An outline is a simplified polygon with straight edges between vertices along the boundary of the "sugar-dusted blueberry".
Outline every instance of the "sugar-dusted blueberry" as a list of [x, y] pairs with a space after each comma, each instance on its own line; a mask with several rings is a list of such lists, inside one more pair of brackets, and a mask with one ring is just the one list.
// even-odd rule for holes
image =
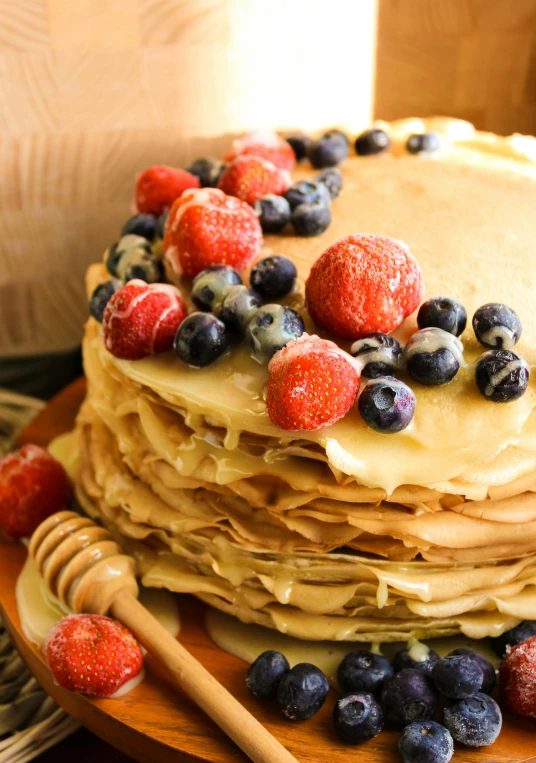
[[187, 171], [192, 174], [198, 177], [202, 187], [217, 187], [218, 182], [226, 166], [221, 160], [209, 157], [197, 159], [187, 167]]
[[191, 297], [195, 305], [201, 310], [209, 312], [213, 310], [215, 304], [223, 300], [224, 293], [230, 286], [242, 284], [242, 280], [238, 272], [228, 265], [219, 264], [211, 266], [200, 272], [194, 279], [192, 283]]
[[167, 222], [169, 215], [169, 208], [159, 216], [157, 222], [157, 233], [159, 237], [163, 239]]
[[364, 364], [362, 371], [362, 375], [367, 378], [376, 378], [382, 376], [391, 375], [399, 370], [402, 351], [401, 345], [393, 336], [381, 333], [371, 333], [355, 341], [351, 347], [351, 354], [355, 357], [359, 358]]
[[397, 727], [401, 728], [412, 722], [431, 719], [439, 706], [439, 697], [431, 677], [422, 671], [414, 669], [404, 669], [387, 681], [381, 696], [381, 700], [387, 721]]
[[133, 216], [126, 221], [121, 231], [121, 237], [130, 234], [134, 234], [142, 237], [152, 242], [158, 234], [158, 223], [157, 219], [154, 215], [141, 213]]
[[300, 236], [306, 237], [317, 236], [324, 232], [329, 227], [332, 217], [329, 208], [320, 203], [304, 203], [296, 207], [292, 213], [291, 220], [295, 233]]
[[111, 297], [120, 289], [123, 284], [120, 280], [112, 278], [98, 285], [94, 290], [91, 295], [89, 303], [89, 309], [90, 315], [98, 321], [102, 323], [104, 310]]
[[337, 165], [347, 157], [349, 148], [348, 143], [348, 139], [345, 134], [338, 130], [330, 130], [311, 143], [308, 148], [308, 157], [315, 168], [320, 168], [331, 167]]
[[318, 203], [328, 207], [331, 202], [331, 195], [326, 185], [318, 180], [302, 180], [295, 183], [286, 191], [285, 198], [288, 202], [292, 210], [304, 203]]
[[382, 708], [378, 701], [371, 693], [361, 692], [354, 692], [338, 700], [334, 708], [333, 715], [334, 725], [337, 735], [345, 742], [351, 744], [361, 744], [375, 737], [383, 727], [384, 717]]
[[476, 364], [475, 377], [477, 386], [481, 394], [488, 400], [500, 403], [510, 402], [519, 398], [524, 394], [527, 388], [530, 374], [529, 367], [526, 361], [511, 351], [499, 349], [500, 350], [490, 350], [481, 355]]
[[253, 208], [259, 219], [263, 232], [268, 233], [279, 233], [284, 229], [290, 220], [291, 214], [290, 204], [285, 197], [274, 194], [267, 194], [259, 199], [254, 203]]
[[437, 151], [441, 145], [440, 139], [438, 134], [433, 132], [429, 132], [425, 133], [416, 133], [409, 136], [406, 142], [406, 149], [410, 154], [429, 153]]
[[255, 310], [262, 306], [262, 300], [259, 294], [244, 285], [236, 285], [228, 287], [221, 303], [216, 306], [215, 311], [217, 316], [230, 330], [238, 332], [243, 332], [247, 325]]
[[481, 691], [489, 695], [493, 690], [496, 684], [496, 672], [493, 666], [483, 655], [476, 651], [465, 647], [461, 647], [452, 651], [449, 656], [452, 655], [465, 655], [469, 656], [479, 664], [483, 674], [483, 681]]
[[445, 725], [455, 740], [469, 747], [481, 747], [488, 746], [494, 743], [499, 735], [502, 725], [502, 716], [499, 706], [490, 696], [479, 691], [475, 696], [460, 700], [447, 700], [444, 710], [444, 719]]
[[297, 132], [285, 137], [286, 140], [291, 146], [298, 162], [306, 158], [308, 149], [311, 142], [311, 138], [302, 132]]
[[[438, 654], [432, 649], [426, 648], [417, 654], [415, 649], [408, 649], [406, 648], [399, 651], [395, 656], [393, 662], [393, 667], [396, 673], [409, 668], [420, 670], [430, 675], [436, 662], [440, 659]], [[425, 645], [419, 645], [420, 647]]]
[[323, 170], [315, 177], [315, 181], [324, 185], [328, 190], [332, 201], [339, 196], [343, 186], [343, 177], [341, 171], [336, 167], [331, 167]]
[[246, 677], [246, 684], [249, 690], [257, 697], [263, 699], [269, 698], [275, 696], [279, 684], [282, 678], [290, 669], [288, 661], [282, 653], [272, 650], [264, 652], [252, 663], [247, 672]]
[[532, 621], [524, 620], [512, 629], [505, 631], [502, 635], [490, 639], [491, 646], [497, 655], [501, 658], [506, 654], [508, 647], [512, 647], [536, 635], [536, 621]]
[[412, 723], [404, 728], [399, 738], [398, 749], [403, 763], [449, 763], [454, 753], [454, 745], [451, 733], [443, 726], [436, 722], [429, 720]]
[[444, 696], [454, 699], [462, 699], [472, 696], [482, 689], [483, 681], [483, 672], [477, 660], [469, 655], [460, 654], [456, 655], [451, 654], [439, 660], [434, 666], [432, 674], [436, 687]]
[[424, 385], [442, 385], [452, 380], [457, 373], [461, 365], [465, 365], [463, 354], [463, 345], [458, 338], [440, 328], [430, 327], [418, 331], [410, 339], [404, 350], [403, 356], [408, 372], [412, 378]]
[[519, 316], [512, 307], [498, 303], [489, 303], [478, 308], [474, 314], [472, 322], [474, 331], [477, 339], [484, 347], [491, 349], [500, 349], [511, 350], [520, 339], [523, 329]]
[[462, 334], [466, 327], [467, 321], [467, 314], [465, 309], [461, 303], [453, 298], [442, 296], [438, 296], [429, 299], [420, 306], [417, 317], [417, 322], [420, 329], [431, 327], [439, 328], [458, 337]]
[[201, 312], [195, 312], [186, 317], [177, 331], [174, 341], [174, 349], [179, 358], [189, 365], [197, 367], [206, 367], [218, 359], [227, 348], [227, 341], [225, 329], [225, 325], [212, 314]]
[[245, 331], [245, 339], [255, 358], [260, 362], [271, 359], [276, 352], [286, 346], [289, 342], [298, 338], [305, 332], [305, 326], [303, 320], [299, 314], [292, 308], [277, 304], [267, 304], [255, 311], [247, 324]]
[[297, 275], [297, 270], [294, 263], [290, 258], [280, 255], [274, 255], [265, 258], [256, 263], [251, 272], [250, 277], [250, 282], [253, 289], [260, 294], [263, 299], [276, 299], [285, 295], [291, 291], [295, 283]]
[[355, 149], [357, 154], [363, 156], [379, 154], [389, 149], [391, 145], [391, 141], [389, 136], [384, 130], [377, 128], [372, 128], [361, 133], [355, 140]]
[[308, 663], [299, 663], [283, 676], [279, 683], [276, 696], [279, 707], [285, 716], [290, 720], [305, 720], [317, 713], [323, 705], [328, 695], [329, 685], [325, 674], [317, 667]]
[[[140, 278], [143, 280], [148, 280], [141, 275], [132, 275], [132, 270], [139, 266], [144, 267], [147, 263], [151, 264], [154, 259], [152, 255], [152, 249], [148, 240], [138, 235], [132, 234], [128, 234], [123, 236], [108, 249], [105, 254], [105, 263], [109, 272], [114, 276], [124, 281]], [[152, 275], [162, 275], [162, 268], [161, 263], [155, 266], [155, 271]], [[155, 277], [152, 282], [159, 281], [158, 277]]]
[[365, 650], [357, 650], [347, 654], [340, 663], [337, 672], [337, 679], [343, 693], [358, 692], [364, 692], [377, 695], [381, 693], [386, 680], [390, 679], [394, 674], [391, 664], [384, 656]]
[[416, 403], [416, 397], [410, 387], [403, 382], [390, 376], [385, 376], [369, 380], [361, 392], [358, 399], [358, 406], [359, 412], [366, 424], [377, 432], [387, 434], [400, 432], [410, 424], [414, 415]]

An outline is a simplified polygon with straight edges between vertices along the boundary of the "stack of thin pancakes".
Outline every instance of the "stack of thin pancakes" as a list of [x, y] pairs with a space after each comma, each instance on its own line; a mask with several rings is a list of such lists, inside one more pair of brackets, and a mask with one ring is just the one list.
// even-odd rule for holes
[[[396, 435], [381, 435], [367, 428], [355, 410], [333, 426], [319, 432], [282, 432], [269, 421], [262, 396], [268, 372], [240, 345], [207, 369], [189, 369], [173, 354], [132, 362], [117, 360], [104, 347], [99, 323], [89, 320], [83, 349], [89, 394], [78, 421], [80, 456], [79, 499], [90, 515], [99, 516], [137, 560], [143, 584], [189, 592], [247, 622], [257, 622], [301, 638], [382, 641], [463, 633], [474, 638], [498, 634], [522, 619], [536, 619], [536, 389], [533, 379], [521, 400], [501, 405], [485, 401], [476, 390], [471, 364], [481, 351], [469, 326], [462, 338], [468, 364], [448, 386], [429, 388], [413, 384], [418, 400], [413, 426]], [[427, 297], [445, 293], [462, 301], [469, 315], [484, 302], [506, 302], [519, 312], [525, 329], [517, 350], [532, 366], [536, 361], [535, 270], [530, 251], [536, 238], [536, 189], [535, 142], [521, 138], [502, 139], [474, 132], [470, 125], [451, 120], [409, 121], [390, 126], [396, 148], [390, 155], [349, 159], [342, 168], [346, 185], [333, 206], [333, 225], [319, 238], [267, 237], [263, 254], [284, 253], [296, 260], [302, 284], [313, 261], [336, 239], [354, 232], [380, 233], [404, 240], [423, 267]], [[445, 145], [435, 157], [409, 157], [399, 148], [408, 133], [439, 129]], [[90, 268], [89, 289], [106, 277], [103, 266]], [[403, 342], [416, 328], [414, 315], [396, 333]], [[302, 306], [309, 331], [314, 330]], [[300, 305], [300, 291], [291, 298]]]

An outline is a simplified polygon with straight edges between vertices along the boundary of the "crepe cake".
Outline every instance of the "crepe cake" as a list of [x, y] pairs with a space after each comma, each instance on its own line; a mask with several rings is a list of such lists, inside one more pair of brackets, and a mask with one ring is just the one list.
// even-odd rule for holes
[[[536, 389], [533, 379], [522, 397], [501, 406], [483, 398], [476, 388], [472, 363], [483, 353], [469, 322], [461, 338], [467, 363], [450, 383], [440, 386], [412, 385], [417, 401], [413, 425], [390, 437], [367, 428], [355, 405], [343, 419], [318, 431], [283, 432], [269, 420], [264, 395], [269, 370], [253, 358], [242, 342], [205, 369], [191, 368], [171, 352], [133, 361], [116, 358], [105, 348], [101, 325], [91, 317], [86, 328], [83, 351], [89, 392], [76, 424], [82, 462], [76, 492], [85, 511], [103, 521], [135, 557], [143, 585], [190, 593], [243, 621], [262, 624], [300, 638], [381, 641], [463, 634], [476, 639], [499, 634], [524, 619], [536, 619]], [[536, 139], [521, 136], [501, 137], [476, 131], [468, 122], [436, 117], [381, 125], [391, 135], [391, 150], [375, 156], [351, 156], [340, 165], [345, 188], [332, 205], [333, 224], [317, 238], [265, 235], [261, 255], [285, 254], [298, 266], [298, 287], [282, 301], [300, 311], [309, 334], [317, 331], [304, 305], [304, 283], [315, 260], [333, 241], [357, 232], [382, 234], [405, 242], [424, 272], [425, 298], [445, 293], [463, 303], [469, 317], [483, 304], [496, 301], [514, 307], [523, 322], [523, 334], [515, 349], [532, 368], [536, 359], [535, 278], [531, 252], [536, 235]], [[432, 131], [441, 135], [441, 149], [430, 155], [410, 155], [404, 147], [408, 135]], [[402, 344], [417, 330], [415, 312], [393, 332]], [[109, 276], [102, 263], [88, 269], [88, 293]], [[167, 274], [188, 300], [189, 286], [168, 265]], [[312, 176], [311, 169], [299, 168], [292, 177]]]

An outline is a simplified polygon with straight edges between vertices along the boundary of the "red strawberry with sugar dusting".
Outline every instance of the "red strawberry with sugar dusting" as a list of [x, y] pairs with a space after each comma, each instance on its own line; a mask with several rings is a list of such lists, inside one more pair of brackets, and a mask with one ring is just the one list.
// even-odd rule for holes
[[505, 709], [523, 716], [536, 718], [536, 636], [520, 643], [508, 650], [500, 666], [499, 677], [502, 698]]
[[225, 155], [224, 160], [231, 163], [237, 156], [246, 155], [255, 155], [266, 159], [273, 163], [278, 168], [290, 171], [293, 169], [296, 163], [296, 156], [290, 144], [276, 133], [268, 130], [258, 130], [249, 133], [234, 141], [231, 148]]
[[49, 666], [55, 680], [63, 688], [92, 697], [109, 697], [117, 692], [129, 681], [138, 677], [143, 669], [143, 656], [140, 646], [130, 631], [119, 623], [106, 616], [86, 614], [66, 616], [52, 628], [48, 635], [45, 647], [45, 655]]
[[218, 188], [230, 196], [234, 196], [251, 205], [263, 196], [268, 194], [283, 195], [291, 183], [290, 173], [286, 170], [281, 170], [271, 162], [258, 156], [250, 155], [242, 155], [233, 160], [224, 171], [218, 183]]
[[353, 404], [358, 393], [360, 380], [360, 365], [333, 342], [304, 334], [299, 338], [289, 343], [281, 350], [276, 353], [270, 362], [266, 401], [268, 413], [272, 422], [282, 429], [296, 431], [305, 430], [312, 431], [329, 426], [347, 414]]
[[152, 166], [141, 173], [137, 178], [135, 192], [135, 205], [139, 213], [148, 213], [158, 216], [171, 207], [174, 201], [187, 189], [200, 187], [200, 182], [198, 177], [182, 169], [178, 169], [166, 166]]
[[337, 241], [326, 250], [313, 265], [306, 283], [306, 297], [309, 313], [317, 325], [338, 338], [353, 340], [374, 332], [388, 333], [398, 327], [420, 304], [424, 289], [423, 275], [419, 265], [405, 244], [394, 239], [378, 235], [354, 234]]
[[170, 350], [177, 330], [187, 313], [181, 294], [175, 287], [167, 284], [150, 284], [138, 279], [132, 279], [111, 297], [106, 306], [103, 317], [103, 328], [105, 345], [110, 353], [119, 358], [129, 360], [136, 360]]
[[240, 271], [245, 270], [259, 255], [262, 243], [262, 233], [258, 217], [249, 205], [233, 196], [227, 196], [219, 189], [206, 188], [187, 191], [174, 203], [168, 218], [163, 245], [167, 260], [175, 272], [191, 280], [201, 271], [212, 265], [227, 264]]

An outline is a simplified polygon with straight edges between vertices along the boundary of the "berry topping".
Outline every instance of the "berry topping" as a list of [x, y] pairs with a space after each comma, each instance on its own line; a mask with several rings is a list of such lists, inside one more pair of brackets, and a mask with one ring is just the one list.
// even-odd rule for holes
[[483, 674], [483, 681], [481, 691], [487, 694], [490, 694], [495, 686], [496, 682], [496, 672], [493, 666], [483, 655], [476, 651], [468, 648], [460, 647], [451, 652], [449, 656], [460, 655], [465, 655], [469, 656], [479, 664]]
[[228, 265], [213, 265], [202, 271], [194, 278], [191, 291], [191, 297], [195, 305], [201, 310], [209, 312], [222, 302], [226, 292], [230, 286], [242, 284], [242, 280], [238, 272]]
[[431, 720], [439, 705], [438, 695], [431, 678], [423, 671], [412, 669], [404, 669], [388, 680], [383, 690], [381, 699], [387, 721], [397, 727], [401, 728], [416, 721]]
[[439, 136], [437, 133], [429, 132], [430, 133], [414, 134], [409, 136], [406, 142], [406, 149], [410, 154], [429, 153], [437, 151], [441, 145]]
[[289, 203], [284, 197], [273, 194], [269, 194], [260, 198], [254, 203], [253, 208], [259, 219], [262, 230], [266, 233], [279, 233], [284, 229], [290, 220], [291, 215], [291, 211]]
[[109, 352], [116, 357], [128, 360], [137, 360], [147, 356], [165, 352], [172, 349], [175, 335], [179, 326], [186, 316], [186, 309], [180, 293], [174, 286], [162, 284], [148, 284], [140, 280], [132, 280], [112, 296], [105, 309], [103, 319], [103, 328], [105, 345]]
[[293, 184], [285, 193], [285, 197], [289, 203], [292, 211], [298, 206], [305, 203], [319, 203], [325, 206], [329, 206], [331, 202], [331, 196], [326, 184], [316, 180], [302, 180]]
[[216, 187], [223, 172], [226, 166], [225, 163], [218, 159], [209, 157], [196, 159], [192, 164], [188, 166], [187, 171], [198, 178], [200, 183], [201, 187]]
[[96, 286], [91, 295], [89, 303], [89, 311], [91, 316], [99, 322], [102, 322], [105, 307], [110, 299], [122, 286], [122, 282], [117, 279], [110, 279]]
[[125, 282], [136, 278], [150, 283], [154, 283], [163, 280], [164, 271], [162, 262], [153, 256], [151, 246], [147, 239], [137, 235], [129, 234], [124, 236], [107, 250], [105, 257], [105, 262], [110, 273]]
[[523, 331], [521, 322], [516, 312], [509, 306], [497, 303], [489, 303], [477, 309], [473, 317], [473, 328], [477, 339], [485, 348], [511, 350], [519, 340]]
[[453, 737], [448, 730], [437, 722], [428, 720], [412, 723], [403, 729], [398, 742], [398, 749], [403, 763], [449, 763], [454, 753]]
[[306, 295], [309, 312], [317, 325], [339, 338], [354, 340], [375, 332], [389, 333], [417, 308], [421, 300], [424, 287], [421, 269], [405, 245], [393, 239], [377, 235], [354, 234], [339, 240], [329, 247], [312, 266], [306, 285]]
[[452, 380], [457, 373], [461, 365], [465, 365], [463, 354], [463, 345], [457, 337], [439, 328], [432, 327], [419, 330], [411, 337], [404, 350], [404, 358], [408, 372], [412, 378], [424, 385], [442, 385]]
[[172, 207], [166, 228], [163, 247], [168, 261], [174, 270], [188, 278], [193, 278], [201, 271], [214, 264], [228, 264], [240, 271], [245, 269], [259, 254], [262, 242], [262, 233], [259, 221], [253, 209], [247, 204], [234, 197], [226, 196], [220, 189], [206, 189], [187, 191]]
[[199, 188], [199, 179], [185, 170], [162, 166], [153, 166], [141, 173], [137, 178], [135, 192], [135, 202], [138, 212], [151, 214], [157, 216], [161, 215], [166, 209], [170, 208], [175, 200], [180, 197], [185, 190], [193, 188]]
[[132, 234], [142, 237], [152, 242], [159, 235], [157, 218], [151, 214], [137, 214], [128, 219], [121, 230], [121, 237]]
[[259, 130], [250, 133], [233, 142], [232, 147], [226, 154], [224, 158], [227, 162], [233, 161], [237, 156], [248, 155], [254, 155], [265, 159], [269, 161], [279, 168], [285, 170], [290, 171], [294, 168], [296, 161], [296, 157], [293, 149], [289, 143], [274, 132], [270, 131]]
[[514, 353], [507, 350], [490, 350], [481, 356], [477, 362], [475, 376], [478, 388], [482, 395], [488, 400], [501, 403], [509, 402], [520, 398], [526, 391], [529, 379], [529, 367], [525, 360]]
[[449, 655], [435, 663], [432, 674], [437, 689], [445, 696], [454, 699], [462, 699], [475, 695], [483, 686], [483, 672], [477, 660], [466, 654], [450, 655]]
[[372, 128], [361, 133], [355, 140], [355, 149], [357, 154], [362, 156], [378, 154], [390, 148], [391, 141], [388, 135], [385, 131], [378, 128]]
[[391, 678], [394, 674], [391, 664], [384, 656], [365, 650], [358, 650], [349, 653], [344, 657], [337, 670], [337, 679], [343, 693], [364, 692], [376, 695], [380, 694], [384, 686], [386, 680]]
[[285, 170], [281, 170], [269, 161], [258, 156], [250, 155], [246, 155], [238, 157], [229, 164], [222, 174], [218, 183], [218, 188], [230, 196], [234, 196], [251, 205], [267, 194], [282, 195], [290, 185], [290, 174]]
[[11, 538], [29, 537], [40, 523], [50, 515], [66, 507], [71, 496], [71, 486], [67, 475], [62, 465], [57, 461], [43, 448], [32, 444], [23, 446], [20, 450], [8, 454], [0, 460], [0, 530]]
[[330, 341], [304, 334], [298, 339], [291, 342], [270, 361], [266, 401], [268, 413], [273, 423], [284, 430], [316, 430], [330, 425], [345, 415], [353, 404], [359, 388], [360, 376], [353, 359]]
[[296, 207], [292, 213], [291, 220], [295, 233], [300, 236], [307, 237], [317, 236], [324, 232], [329, 227], [332, 218], [330, 210], [323, 203], [304, 203]]
[[308, 157], [315, 168], [321, 168], [332, 167], [343, 161], [348, 155], [348, 139], [345, 134], [338, 130], [330, 130], [311, 143], [308, 148]]
[[458, 337], [462, 334], [466, 327], [467, 321], [467, 314], [465, 309], [461, 303], [456, 300], [449, 297], [439, 296], [429, 299], [423, 303], [419, 309], [417, 316], [417, 322], [420, 329], [431, 327], [439, 328]]
[[416, 398], [411, 388], [401, 381], [390, 376], [386, 376], [369, 380], [359, 395], [358, 404], [359, 411], [366, 424], [379, 433], [387, 434], [400, 432], [410, 424], [413, 418], [416, 404]]
[[536, 622], [524, 620], [513, 628], [505, 632], [500, 636], [490, 639], [491, 646], [497, 655], [502, 658], [506, 654], [508, 647], [512, 647], [536, 635]]
[[306, 720], [318, 712], [326, 700], [329, 690], [329, 685], [326, 677], [320, 669], [310, 663], [300, 663], [295, 666], [282, 677], [277, 688], [277, 702], [284, 715], [291, 720]]
[[377, 333], [373, 333], [363, 337], [352, 344], [351, 349], [351, 354], [355, 357], [359, 357], [364, 364], [362, 371], [362, 375], [367, 378], [376, 378], [380, 376], [390, 375], [399, 370], [402, 349], [398, 341], [393, 337], [387, 334]]
[[82, 614], [66, 616], [50, 630], [45, 647], [45, 653], [48, 664], [56, 682], [63, 688], [92, 697], [109, 697], [114, 694], [126, 683], [140, 674], [143, 668], [143, 657], [141, 649], [134, 637], [123, 625], [105, 616]]
[[322, 184], [328, 189], [331, 199], [332, 200], [338, 197], [343, 187], [343, 177], [341, 172], [337, 167], [332, 167], [324, 170], [315, 177], [315, 181]]
[[493, 744], [499, 735], [502, 725], [502, 717], [500, 709], [496, 702], [486, 694], [479, 692], [473, 696], [460, 700], [447, 700], [444, 712], [444, 719], [445, 725], [455, 740], [469, 747], [483, 747]]
[[433, 650], [427, 648], [420, 654], [415, 654], [415, 651], [411, 649], [401, 649], [395, 656], [393, 663], [393, 667], [396, 673], [409, 668], [420, 670], [428, 674], [431, 674], [435, 663], [439, 660], [439, 655]]
[[276, 299], [282, 297], [293, 289], [297, 275], [297, 270], [292, 260], [284, 256], [279, 255], [275, 255], [263, 259], [258, 262], [251, 271], [250, 278], [251, 286], [265, 299]]
[[500, 667], [500, 673], [501, 695], [506, 709], [520, 715], [536, 718], [536, 637], [533, 637], [513, 647], [505, 656]]
[[312, 139], [303, 133], [299, 132], [286, 137], [286, 140], [292, 148], [294, 152], [297, 162], [301, 161], [306, 158], [308, 149]]
[[180, 359], [192, 366], [199, 367], [205, 367], [217, 360], [227, 348], [227, 341], [224, 324], [213, 315], [202, 312], [193, 312], [180, 325], [174, 340], [174, 349]]
[[284, 675], [291, 669], [285, 656], [279, 652], [270, 650], [264, 652], [252, 663], [247, 672], [246, 679], [246, 684], [249, 690], [258, 698], [265, 699], [275, 696], [279, 684]]
[[257, 308], [261, 307], [262, 301], [259, 295], [254, 291], [244, 285], [236, 285], [228, 288], [224, 294], [223, 300], [220, 304], [216, 304], [215, 311], [218, 318], [225, 324], [227, 328], [233, 331], [240, 332], [244, 331], [249, 320]]
[[334, 708], [333, 717], [335, 729], [338, 736], [344, 741], [351, 744], [361, 744], [375, 737], [383, 727], [383, 711], [377, 700], [371, 693], [353, 693], [338, 700]]
[[305, 330], [305, 326], [300, 314], [291, 308], [277, 304], [267, 304], [255, 311], [248, 323], [245, 332], [246, 341], [256, 359], [260, 362], [272, 358], [275, 353], [285, 347], [289, 342], [302, 336]]

